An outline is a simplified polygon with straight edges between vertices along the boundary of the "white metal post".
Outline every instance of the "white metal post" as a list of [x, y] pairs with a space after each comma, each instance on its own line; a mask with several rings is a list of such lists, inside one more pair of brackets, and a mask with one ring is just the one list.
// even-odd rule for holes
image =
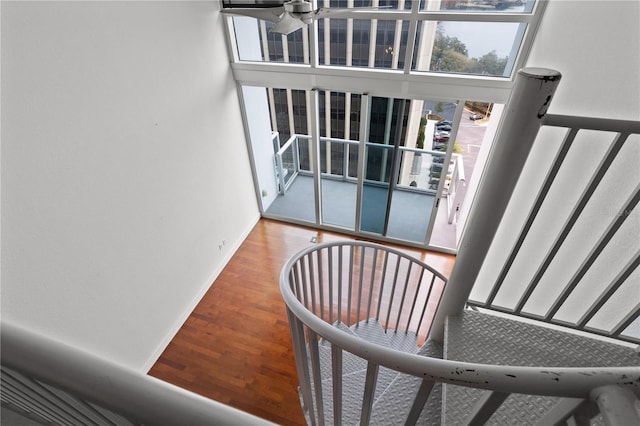
[[486, 256], [537, 134], [562, 74], [554, 70], [538, 68], [526, 68], [518, 71], [509, 101], [505, 109], [497, 135], [494, 141], [460, 245], [456, 261], [436, 314], [430, 338], [442, 342], [444, 335], [444, 324], [447, 316], [459, 314], [464, 307]]
[[322, 186], [320, 151], [319, 114], [319, 91], [314, 88], [311, 92], [309, 107], [310, 105], [311, 125], [310, 132], [312, 137], [310, 141], [310, 163], [313, 174], [314, 182], [315, 210], [315, 221], [316, 225], [320, 225], [323, 223], [322, 212]]
[[609, 385], [594, 389], [591, 393], [591, 399], [597, 403], [603, 418], [604, 418], [605, 424], [613, 426], [635, 425], [640, 424], [640, 411], [638, 408], [638, 400], [635, 395], [629, 388], [625, 388], [618, 386]]

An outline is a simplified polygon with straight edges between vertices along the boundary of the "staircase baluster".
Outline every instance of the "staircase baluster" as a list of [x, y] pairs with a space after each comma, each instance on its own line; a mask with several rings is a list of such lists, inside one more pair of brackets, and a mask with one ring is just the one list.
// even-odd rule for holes
[[312, 308], [312, 312], [316, 315], [318, 315], [317, 311], [318, 305], [317, 306], [316, 287], [316, 277], [315, 270], [313, 264], [313, 257], [311, 253], [306, 256], [305, 257], [308, 263], [309, 278], [309, 282]]
[[630, 213], [636, 206], [640, 200], [640, 185], [637, 185], [634, 192], [625, 203], [620, 212], [604, 232], [576, 272], [559, 296], [556, 299], [546, 315], [546, 321], [552, 320], [555, 315], [580, 282], [581, 280], [595, 262], [598, 257], [605, 249], [610, 240], [612, 239], [618, 230], [623, 224]]
[[377, 381], [379, 365], [371, 361], [369, 361], [367, 365], [366, 377], [362, 407], [360, 425], [364, 426], [369, 425], [370, 420]]
[[554, 159], [552, 166], [546, 176], [543, 184], [536, 197], [536, 199], [526, 219], [517, 239], [512, 248], [509, 255], [502, 268], [493, 286], [485, 303], [488, 307], [493, 304], [494, 300], [502, 286], [508, 273], [512, 266], [538, 214], [561, 167], [574, 141], [579, 129], [572, 127], [565, 137]]
[[[418, 298], [422, 283], [424, 277], [425, 269], [423, 266], [420, 271], [420, 274], [418, 279], [414, 296], [411, 306], [410, 312], [408, 316], [405, 329], [408, 331], [410, 326], [411, 320], [413, 316], [416, 305], [418, 302]], [[419, 323], [416, 329], [416, 334], [420, 333], [419, 332]], [[425, 300], [424, 305], [426, 307], [428, 300], [428, 296]]]
[[[418, 332], [421, 329], [424, 318], [430, 298], [434, 285], [437, 276], [436, 275], [432, 273], [432, 278], [429, 287], [427, 295], [426, 300], [423, 306], [419, 322], [417, 328]], [[426, 334], [427, 336], [429, 335], [429, 331], [428, 329]]]
[[327, 274], [328, 276], [328, 295], [329, 299], [328, 303], [329, 307], [329, 323], [333, 324], [334, 322], [333, 312], [334, 300], [333, 291], [334, 287], [333, 276], [333, 247], [331, 246], [327, 248], [328, 268]]
[[309, 360], [305, 343], [305, 334], [303, 322], [296, 317], [290, 309], [286, 309], [290, 326], [293, 343], [294, 355], [296, 362], [298, 377], [300, 384], [300, 390], [304, 406], [308, 411], [308, 417], [311, 422], [311, 426], [315, 426], [316, 422], [316, 418], [314, 412], [310, 382], [309, 369]]
[[356, 321], [357, 325], [361, 319], [360, 317], [362, 301], [362, 296], [364, 277], [364, 273], [366, 253], [366, 247], [362, 246], [360, 250], [359, 277], [358, 275], [358, 295], [357, 306]]
[[320, 318], [324, 320], [325, 318], [324, 294], [325, 284], [324, 285], [323, 261], [322, 250], [317, 250], [317, 260], [318, 282], [318, 288], [320, 308]]
[[494, 391], [485, 391], [476, 403], [469, 414], [464, 424], [471, 425], [481, 425], [485, 424], [502, 404], [510, 394]]
[[372, 266], [371, 278], [369, 286], [369, 296], [367, 306], [367, 311], [366, 320], [368, 321], [371, 317], [371, 308], [375, 282], [376, 273], [378, 256], [378, 250], [377, 246], [374, 250]]
[[332, 357], [332, 372], [333, 394], [333, 418], [335, 426], [340, 426], [342, 423], [342, 400], [343, 396], [342, 385], [342, 349], [337, 345], [333, 344], [331, 345]]
[[[614, 326], [610, 333], [610, 336], [619, 337], [626, 329], [629, 325], [636, 321], [639, 316], [640, 318], [640, 303], [638, 303], [619, 323]], [[585, 329], [589, 330], [587, 327]]]
[[398, 309], [398, 313], [396, 321], [395, 332], [397, 332], [400, 321], [401, 315], [403, 311], [404, 302], [409, 285], [409, 281], [410, 279], [413, 262], [409, 260], [409, 264], [406, 272], [406, 276], [402, 293], [402, 296], [400, 302], [400, 306]]
[[380, 322], [380, 316], [381, 304], [384, 297], [384, 291], [386, 279], [387, 270], [389, 254], [389, 251], [385, 251], [383, 266], [381, 274], [379, 293], [377, 310], [376, 315], [376, 320]]
[[[520, 313], [524, 308], [529, 298], [537, 287], [548, 268], [581, 215], [595, 191], [609, 169], [614, 160], [622, 148], [629, 135], [627, 134], [619, 134], [616, 138], [598, 167], [573, 209], [569, 217], [564, 224], [561, 231], [555, 239], [554, 243], [542, 262], [538, 267], [534, 275], [514, 308], [515, 313]], [[563, 299], [560, 299], [546, 315], [547, 320], [554, 315]]]
[[396, 256], [396, 265], [394, 273], [393, 283], [390, 296], [389, 297], [389, 304], [386, 318], [386, 322], [384, 328], [386, 332], [389, 326], [389, 322], [392, 308], [394, 304], [394, 297], [397, 284], [401, 259], [397, 254]]
[[347, 320], [347, 325], [349, 326], [352, 324], [351, 319], [352, 297], [353, 276], [354, 254], [355, 246], [350, 246], [349, 272], [348, 289]]
[[600, 309], [618, 289], [633, 272], [640, 264], [640, 250], [638, 250], [630, 261], [625, 266], [617, 276], [612, 280], [611, 284], [606, 288], [598, 298], [586, 311], [577, 323], [577, 328], [584, 329], [587, 325], [587, 324]]
[[419, 388], [406, 420], [405, 425], [415, 425], [430, 395], [435, 384], [435, 381], [426, 379], [424, 379], [421, 384]]
[[318, 334], [310, 328], [308, 331], [309, 339], [309, 343], [308, 341], [310, 352], [311, 364], [313, 379], [316, 405], [318, 416], [318, 421], [320, 425], [325, 425], [325, 421], [323, 401], [322, 383], [322, 379], [320, 367], [320, 363], [318, 343]]
[[576, 419], [593, 418], [598, 412], [597, 405], [589, 400], [573, 398], [562, 398], [558, 404], [557, 404], [538, 421], [535, 426], [541, 426], [558, 425], [566, 423], [567, 420], [573, 416]]
[[630, 389], [612, 385], [595, 388], [591, 393], [591, 398], [597, 403], [606, 425], [611, 426], [621, 426], [636, 425], [640, 424], [640, 414], [637, 407], [639, 402], [636, 396]]
[[338, 322], [343, 322], [342, 317], [342, 304], [343, 282], [343, 245], [339, 245], [338, 248], [338, 291], [337, 304], [338, 304], [337, 308]]

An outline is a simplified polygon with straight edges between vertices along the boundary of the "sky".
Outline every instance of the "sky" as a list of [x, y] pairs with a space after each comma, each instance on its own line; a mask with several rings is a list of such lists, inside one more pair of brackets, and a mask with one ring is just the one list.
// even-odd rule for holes
[[512, 49], [519, 24], [515, 23], [488, 23], [484, 22], [480, 23], [470, 22], [443, 22], [441, 24], [445, 31], [445, 35], [452, 37], [457, 37], [461, 42], [465, 44], [468, 50], [468, 56], [471, 58], [479, 58], [494, 49], [499, 57], [509, 56]]

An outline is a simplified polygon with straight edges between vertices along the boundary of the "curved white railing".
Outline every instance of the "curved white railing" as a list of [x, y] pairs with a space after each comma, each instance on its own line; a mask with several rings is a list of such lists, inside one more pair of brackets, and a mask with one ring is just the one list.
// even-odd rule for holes
[[[510, 393], [517, 393], [597, 400], [597, 394], [607, 389], [627, 395], [640, 386], [640, 367], [547, 368], [490, 365], [443, 360], [398, 351], [365, 340], [339, 328], [335, 324], [354, 325], [363, 320], [375, 319], [390, 333], [414, 332], [420, 336], [428, 335], [431, 322], [429, 315], [439, 298], [439, 290], [446, 282], [446, 278], [429, 266], [396, 250], [368, 242], [345, 241], [323, 243], [303, 250], [291, 258], [284, 267], [280, 279], [280, 288], [287, 307], [298, 368], [301, 396], [311, 424], [324, 424], [327, 407], [322, 395], [333, 394], [332, 408], [335, 424], [341, 424], [342, 410], [342, 353], [346, 351], [367, 361], [367, 374], [361, 409], [361, 424], [369, 424], [378, 368], [384, 367], [421, 378], [423, 383], [416, 395], [407, 419], [408, 425], [416, 422], [434, 384], [438, 382], [489, 390], [486, 400], [468, 418], [469, 423], [488, 419]], [[319, 338], [330, 342], [332, 351], [332, 373], [331, 388], [321, 380], [320, 363], [318, 352]]]
[[2, 402], [37, 417], [41, 420], [63, 425], [122, 425], [133, 424], [164, 425], [253, 424], [272, 424], [264, 420], [170, 384], [82, 351], [10, 323], [3, 321], [1, 326], [2, 360]]

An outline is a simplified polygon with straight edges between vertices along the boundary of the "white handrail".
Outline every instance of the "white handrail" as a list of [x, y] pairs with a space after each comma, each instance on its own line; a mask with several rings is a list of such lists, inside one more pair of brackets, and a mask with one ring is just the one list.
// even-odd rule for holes
[[177, 425], [190, 425], [199, 426], [207, 424], [244, 425], [272, 424], [262, 419], [152, 377], [127, 368], [3, 320], [1, 326], [2, 364], [27, 376], [53, 386], [83, 400], [91, 402], [108, 409], [138, 424]]
[[[343, 242], [327, 242], [304, 249], [291, 258], [285, 265], [280, 275], [280, 289], [288, 309], [303, 323], [320, 336], [343, 349], [357, 356], [391, 369], [426, 379], [468, 387], [491, 390], [504, 393], [522, 393], [551, 396], [578, 398], [589, 398], [591, 390], [602, 386], [613, 385], [630, 388], [640, 384], [640, 367], [531, 367], [492, 365], [445, 360], [410, 354], [365, 341], [339, 329], [326, 322], [307, 309], [293, 293], [289, 279], [292, 269], [299, 260], [310, 253], [329, 247], [347, 244]], [[368, 242], [350, 241], [348, 245], [374, 248], [395, 253], [401, 253], [387, 247]], [[560, 376], [562, 380], [554, 380]]]

